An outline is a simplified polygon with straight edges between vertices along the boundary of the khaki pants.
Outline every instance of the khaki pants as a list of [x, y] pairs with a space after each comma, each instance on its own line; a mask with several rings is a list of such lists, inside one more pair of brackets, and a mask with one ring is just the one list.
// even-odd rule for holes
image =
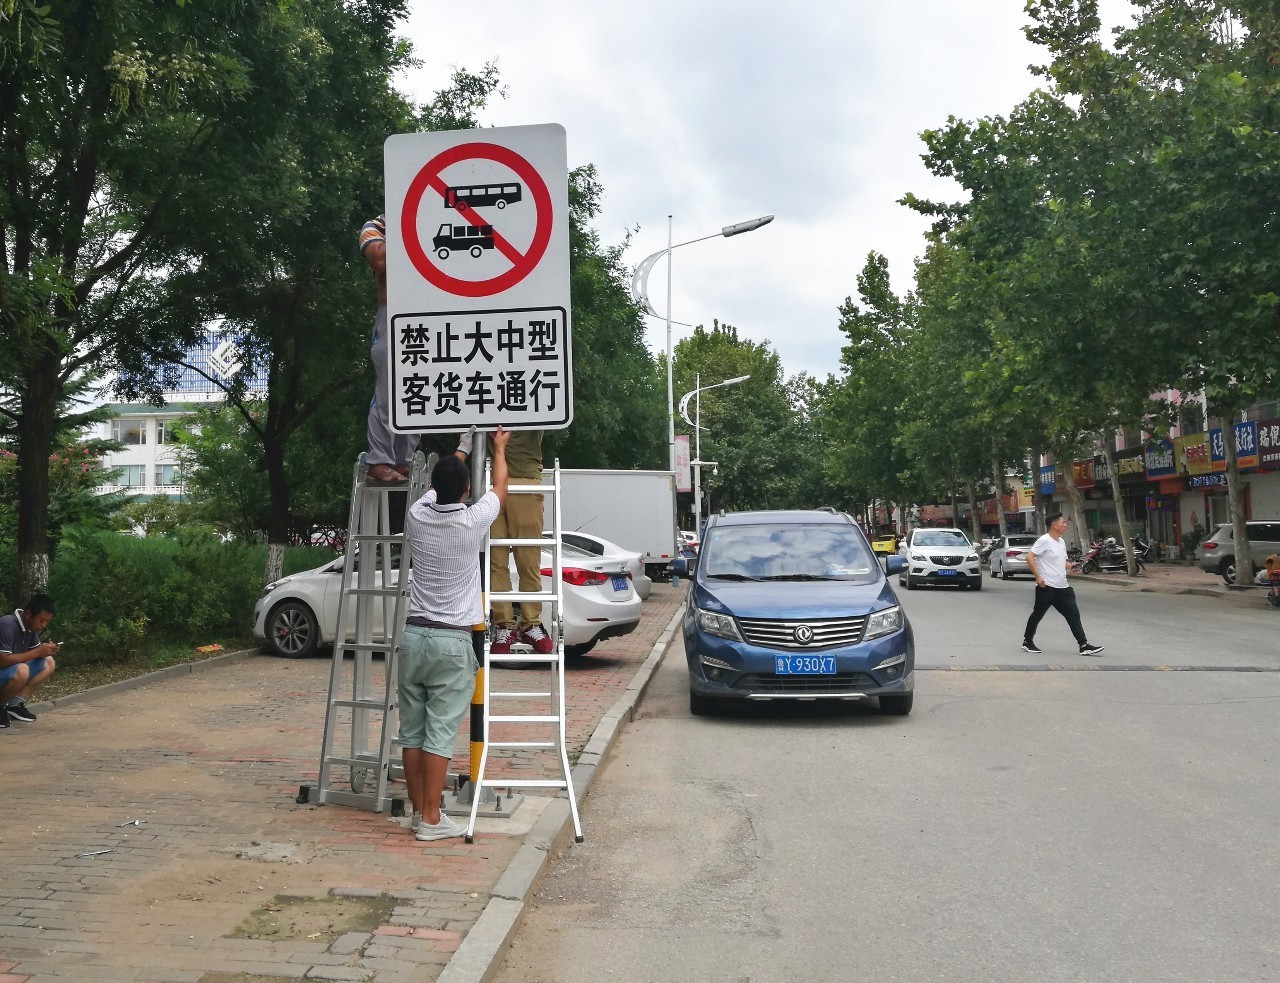
[[[519, 583], [518, 590], [522, 592], [539, 592], [543, 589], [540, 572], [541, 550], [537, 547], [511, 547], [492, 545], [490, 553], [489, 583], [491, 591], [500, 592], [511, 591], [509, 553], [514, 552]], [[489, 533], [493, 539], [516, 538], [538, 539], [542, 536], [543, 510], [543, 496], [539, 494], [509, 494]], [[492, 625], [521, 630], [541, 622], [542, 606], [539, 602], [519, 602], [519, 626], [513, 618], [512, 603], [494, 601], [491, 606]], [[541, 474], [533, 477], [511, 477], [511, 483], [536, 484], [541, 482]]]

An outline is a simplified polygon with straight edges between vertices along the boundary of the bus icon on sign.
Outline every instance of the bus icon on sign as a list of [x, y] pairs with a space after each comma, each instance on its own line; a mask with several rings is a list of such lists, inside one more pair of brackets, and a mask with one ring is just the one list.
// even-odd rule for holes
[[514, 203], [522, 200], [522, 186], [518, 183], [496, 185], [466, 186], [446, 187], [445, 208], [455, 208], [462, 204], [474, 208], [493, 205], [500, 209], [504, 209], [508, 203]]
[[492, 226], [454, 225], [443, 223], [432, 240], [433, 249], [440, 260], [446, 260], [453, 250], [468, 251], [472, 257], [479, 258], [484, 251], [495, 248], [494, 236]]

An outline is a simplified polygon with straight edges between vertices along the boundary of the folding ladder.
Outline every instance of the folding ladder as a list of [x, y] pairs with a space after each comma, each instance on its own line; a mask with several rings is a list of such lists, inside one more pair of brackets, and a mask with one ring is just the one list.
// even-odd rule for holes
[[[483, 747], [473, 780], [474, 790], [465, 842], [474, 843], [475, 823], [484, 788], [535, 788], [564, 790], [568, 797], [576, 842], [582, 843], [583, 837], [567, 752], [563, 625], [561, 474], [557, 458], [550, 484], [509, 484], [508, 494], [543, 494], [551, 507], [553, 539], [487, 539], [483, 569], [488, 572], [493, 545], [512, 547], [530, 546], [551, 551], [551, 590], [526, 593], [517, 589], [497, 593], [489, 583], [488, 601], [537, 602], [551, 605], [550, 617], [544, 619], [554, 645], [550, 653], [538, 654], [525, 645], [514, 646], [510, 653], [497, 655], [496, 662], [538, 667], [551, 676], [543, 690], [493, 691], [491, 636], [484, 645], [484, 700]], [[485, 778], [490, 751], [497, 749], [541, 749], [558, 751], [561, 779]], [[531, 739], [493, 740], [492, 726], [501, 725], [506, 729], [524, 729]], [[532, 702], [541, 712], [503, 712], [500, 708], [507, 701]], [[486, 487], [491, 487], [491, 467], [486, 468]]]
[[[409, 519], [409, 506], [425, 494], [430, 472], [421, 452], [417, 452], [407, 484], [369, 483], [366, 456], [361, 454], [355, 465], [348, 527], [347, 550], [341, 573], [341, 589], [317, 789], [301, 788], [298, 799], [397, 813], [403, 808], [403, 800], [388, 795], [389, 779], [404, 777], [398, 757], [391, 761], [397, 717], [395, 651], [403, 631], [409, 590], [410, 552], [405, 547], [405, 527]], [[382, 654], [384, 677], [380, 688], [374, 684], [373, 655]], [[350, 754], [337, 753], [346, 733], [350, 739]], [[344, 653], [353, 653], [350, 675], [345, 672]]]

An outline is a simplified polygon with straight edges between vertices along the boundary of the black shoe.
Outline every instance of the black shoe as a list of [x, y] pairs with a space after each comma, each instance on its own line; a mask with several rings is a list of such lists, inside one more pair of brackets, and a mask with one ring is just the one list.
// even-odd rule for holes
[[1092, 656], [1100, 654], [1104, 650], [1104, 646], [1096, 645], [1085, 643], [1079, 647], [1079, 654], [1082, 656]]
[[1022, 651], [1033, 654], [1042, 654], [1042, 651], [1035, 645], [1033, 641], [1028, 640], [1024, 640], [1021, 647]]
[[10, 719], [9, 712], [7, 707], [0, 706], [0, 729], [10, 728]]
[[6, 708], [10, 720], [18, 722], [35, 722], [38, 717], [27, 708], [25, 701], [21, 701], [15, 705], [10, 705]]

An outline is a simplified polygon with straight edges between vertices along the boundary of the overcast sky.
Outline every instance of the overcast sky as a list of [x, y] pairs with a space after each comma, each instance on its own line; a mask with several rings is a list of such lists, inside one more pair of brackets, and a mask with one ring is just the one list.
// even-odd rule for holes
[[[406, 29], [424, 66], [400, 82], [410, 95], [423, 100], [447, 84], [453, 68], [496, 62], [507, 94], [482, 112], [486, 127], [558, 122], [567, 129], [569, 166], [595, 164], [606, 195], [595, 226], [606, 244], [616, 244], [635, 231], [625, 257], [630, 268], [667, 245], [667, 216], [672, 214], [675, 243], [715, 233], [725, 225], [772, 213], [776, 221], [755, 232], [688, 245], [673, 252], [673, 321], [710, 324], [715, 317], [778, 352], [786, 374], [835, 372], [842, 343], [837, 308], [856, 288], [855, 279], [871, 249], [887, 255], [898, 292], [909, 289], [927, 222], [895, 202], [906, 192], [952, 201], [958, 187], [930, 176], [921, 162], [920, 131], [944, 125], [950, 114], [967, 120], [1007, 112], [1038, 83], [1026, 66], [1046, 60], [1021, 34], [1027, 21], [1021, 0], [769, 0], [634, 0], [629, 4], [587, 0], [505, 0], [457, 6], [419, 0]], [[666, 313], [666, 265], [658, 263], [647, 284], [656, 311]], [[1127, 0], [1102, 0], [1104, 24], [1116, 25], [1129, 16]], [[648, 341], [654, 352], [666, 350], [665, 321], [649, 317]], [[675, 327], [676, 343], [690, 329]]]

